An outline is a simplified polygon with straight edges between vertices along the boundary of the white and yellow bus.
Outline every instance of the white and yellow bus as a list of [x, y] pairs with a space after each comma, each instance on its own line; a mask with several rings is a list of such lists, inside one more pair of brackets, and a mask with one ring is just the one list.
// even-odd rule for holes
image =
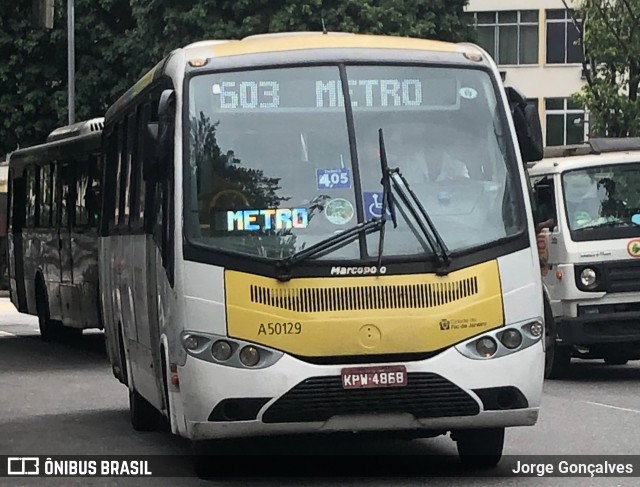
[[253, 36], [239, 41], [204, 41], [172, 52], [109, 109], [104, 122], [105, 170], [99, 255], [102, 310], [114, 375], [129, 387], [132, 424], [138, 430], [155, 428], [160, 417], [168, 420], [173, 433], [195, 440], [311, 432], [374, 431], [428, 437], [451, 432], [463, 461], [496, 464], [502, 453], [505, 427], [531, 425], [537, 422], [543, 380], [544, 358], [542, 286], [524, 161], [541, 159], [539, 120], [516, 90], [504, 88], [493, 60], [476, 46], [405, 38], [309, 33]]

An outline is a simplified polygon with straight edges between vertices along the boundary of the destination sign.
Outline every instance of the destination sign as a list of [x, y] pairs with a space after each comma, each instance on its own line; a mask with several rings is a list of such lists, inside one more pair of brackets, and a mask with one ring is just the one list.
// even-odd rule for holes
[[[297, 80], [279, 81], [273, 80], [248, 80], [224, 81], [213, 84], [212, 89], [217, 110], [228, 111], [248, 110], [253, 111], [265, 110], [269, 111], [288, 108], [335, 109], [346, 106], [342, 83], [338, 80]], [[392, 79], [349, 79], [348, 84], [352, 108], [357, 109], [377, 108], [382, 109], [450, 106], [458, 104], [458, 89], [456, 80], [452, 78], [436, 78], [423, 80], [415, 78], [394, 78]]]

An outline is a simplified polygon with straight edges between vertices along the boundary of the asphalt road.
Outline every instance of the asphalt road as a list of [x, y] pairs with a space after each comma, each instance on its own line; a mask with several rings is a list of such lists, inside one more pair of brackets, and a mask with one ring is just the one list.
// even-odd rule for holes
[[[77, 454], [188, 455], [191, 451], [189, 442], [165, 433], [137, 433], [129, 425], [127, 390], [112, 377], [104, 350], [104, 336], [100, 333], [86, 333], [78, 343], [44, 343], [40, 339], [35, 318], [18, 314], [5, 297], [0, 299], [0, 455], [73, 455]], [[574, 374], [568, 381], [546, 382], [541, 417], [536, 427], [511, 429], [507, 431], [505, 455], [627, 455], [640, 453], [640, 361], [624, 366], [608, 366], [596, 361], [574, 362]], [[363, 479], [315, 478], [298, 479], [276, 478], [217, 481], [186, 478], [128, 479], [110, 478], [0, 479], [0, 485], [54, 485], [58, 486], [89, 485], [255, 485], [394, 485], [521, 485], [600, 485], [605, 486], [638, 485], [639, 478], [370, 478]], [[244, 442], [230, 446], [244, 452], [266, 451], [284, 454], [307, 452], [316, 454], [361, 453], [424, 455], [428, 463], [430, 456], [455, 454], [455, 444], [447, 436], [431, 439], [410, 441], [327, 438], [276, 439]], [[456, 459], [445, 460], [444, 469], [453, 473], [459, 468]], [[283, 456], [283, 462], [295, 462], [295, 456]], [[500, 465], [495, 473], [506, 471]], [[327, 472], [333, 468], [327, 463]]]

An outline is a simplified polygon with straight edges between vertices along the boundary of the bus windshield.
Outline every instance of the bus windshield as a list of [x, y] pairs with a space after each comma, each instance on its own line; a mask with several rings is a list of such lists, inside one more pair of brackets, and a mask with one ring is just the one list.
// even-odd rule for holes
[[[526, 222], [517, 178], [517, 159], [508, 141], [510, 137], [505, 114], [490, 76], [482, 70], [408, 65], [352, 65], [341, 71], [338, 66], [312, 66], [202, 74], [192, 77], [189, 87], [190, 138], [185, 210], [186, 236], [192, 243], [212, 249], [277, 260], [284, 259], [320, 241], [363, 222], [382, 217], [382, 194], [378, 132], [383, 129], [389, 167], [398, 167], [424, 206], [449, 250], [453, 253], [492, 243], [523, 232]], [[385, 258], [434, 254], [418, 232], [408, 213], [399, 205], [398, 226], [387, 231], [384, 250]], [[313, 258], [335, 260], [376, 258], [378, 235], [368, 234], [365, 247], [354, 241]]]
[[562, 182], [569, 227], [573, 235], [579, 239], [625, 238], [640, 235], [640, 163], [601, 166], [569, 171], [563, 174]]

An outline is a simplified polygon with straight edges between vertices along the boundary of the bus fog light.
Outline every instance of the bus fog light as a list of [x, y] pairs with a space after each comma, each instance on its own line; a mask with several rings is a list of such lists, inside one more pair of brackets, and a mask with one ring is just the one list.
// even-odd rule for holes
[[250, 367], [257, 365], [260, 360], [260, 354], [259, 350], [255, 347], [251, 346], [245, 346], [240, 352], [239, 356], [240, 360], [245, 366]]
[[185, 338], [183, 342], [186, 349], [192, 351], [197, 349], [201, 346], [203, 342], [201, 338], [197, 336], [193, 335], [190, 335]]
[[522, 343], [522, 334], [517, 330], [508, 330], [503, 333], [500, 338], [501, 341], [504, 346], [510, 349], [515, 349], [519, 347]]
[[232, 353], [232, 349], [231, 345], [227, 342], [222, 340], [219, 340], [214, 343], [212, 347], [211, 352], [213, 356], [216, 360], [222, 361], [226, 361], [230, 358]]
[[534, 322], [529, 325], [529, 332], [530, 332], [532, 336], [537, 337], [535, 338], [542, 336], [543, 330], [543, 324], [539, 322]]
[[486, 337], [481, 339], [476, 342], [476, 349], [479, 354], [487, 358], [492, 356], [496, 353], [497, 349], [497, 344], [492, 338]]
[[583, 286], [587, 288], [591, 288], [595, 287], [597, 279], [597, 275], [594, 269], [589, 268], [585, 268], [580, 275], [580, 279]]

